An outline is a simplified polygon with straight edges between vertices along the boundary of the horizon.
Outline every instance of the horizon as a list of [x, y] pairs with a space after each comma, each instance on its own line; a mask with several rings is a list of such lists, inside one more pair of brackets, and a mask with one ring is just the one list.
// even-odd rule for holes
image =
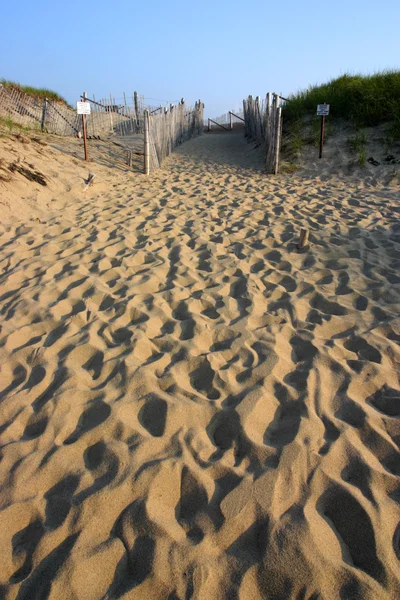
[[[241, 110], [243, 99], [250, 95], [264, 97], [267, 92], [275, 92], [286, 96], [345, 74], [370, 74], [381, 71], [399, 69], [393, 58], [400, 56], [400, 42], [397, 32], [400, 7], [392, 0], [385, 5], [385, 11], [372, 13], [372, 4], [357, 0], [350, 6], [342, 0], [336, 4], [334, 14], [315, 0], [311, 0], [303, 7], [291, 0], [286, 5], [284, 14], [279, 6], [269, 7], [257, 0], [251, 7], [251, 14], [240, 20], [242, 5], [237, 2], [219, 2], [216, 15], [215, 5], [207, 0], [202, 6], [203, 18], [199, 19], [197, 6], [186, 7], [183, 12], [177, 4], [173, 10], [157, 1], [150, 11], [144, 7], [133, 7], [124, 0], [115, 11], [115, 21], [110, 23], [108, 5], [102, 3], [93, 8], [73, 2], [67, 15], [76, 14], [73, 31], [67, 27], [60, 33], [56, 24], [66, 17], [61, 7], [52, 6], [50, 13], [44, 1], [33, 6], [23, 0], [22, 5], [5, 7], [5, 21], [9, 25], [0, 42], [4, 63], [0, 76], [27, 85], [53, 89], [74, 105], [84, 91], [97, 98], [113, 96], [119, 102], [125, 92], [129, 99], [135, 91], [145, 98], [145, 104], [178, 102], [183, 96], [190, 105], [200, 98], [205, 103], [205, 118], [215, 118], [231, 110]], [[121, 19], [125, 23], [139, 23], [131, 34], [121, 33]], [[36, 30], [39, 26], [47, 33], [39, 38]], [[79, 29], [79, 23], [84, 23], [84, 38]], [[365, 39], [376, 39], [365, 46]], [[313, 33], [305, 37], [304, 28]], [[277, 23], [271, 32], [270, 22]]]

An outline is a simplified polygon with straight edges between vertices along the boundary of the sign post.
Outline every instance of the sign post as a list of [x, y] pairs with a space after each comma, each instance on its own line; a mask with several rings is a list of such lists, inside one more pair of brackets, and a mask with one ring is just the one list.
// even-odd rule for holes
[[86, 115], [90, 115], [90, 103], [86, 101], [86, 92], [84, 92], [83, 97], [84, 98], [83, 102], [77, 102], [77, 114], [82, 114], [82, 119], [83, 135], [84, 145], [85, 161], [88, 161], [87, 135], [86, 130]]
[[321, 129], [320, 134], [319, 153], [319, 157], [321, 160], [322, 156], [322, 153], [324, 137], [325, 118], [329, 115], [329, 111], [330, 105], [325, 102], [322, 104], [317, 105], [317, 116], [321, 116]]

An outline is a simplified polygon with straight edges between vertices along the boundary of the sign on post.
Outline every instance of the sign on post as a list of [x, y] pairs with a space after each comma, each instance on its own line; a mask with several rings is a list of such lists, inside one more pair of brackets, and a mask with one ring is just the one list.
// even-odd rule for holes
[[78, 101], [77, 104], [77, 114], [80, 115], [90, 115], [90, 102], [82, 102]]
[[84, 101], [77, 101], [77, 114], [82, 115], [82, 121], [83, 135], [84, 147], [85, 161], [88, 161], [88, 152], [86, 135], [86, 116], [90, 114], [90, 103], [86, 101], [86, 91], [83, 95]]
[[329, 111], [330, 105], [328, 104], [321, 104], [317, 105], [317, 116], [327, 116], [329, 115]]

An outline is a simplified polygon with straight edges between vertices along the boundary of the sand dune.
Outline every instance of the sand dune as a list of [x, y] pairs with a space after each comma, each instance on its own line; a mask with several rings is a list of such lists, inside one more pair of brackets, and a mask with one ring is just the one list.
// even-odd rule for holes
[[[360, 179], [294, 176], [267, 177], [262, 171], [262, 157], [242, 140], [240, 132], [226, 135], [210, 134], [188, 142], [166, 161], [164, 168], [147, 178], [104, 171], [101, 185], [64, 199], [63, 210], [41, 221], [14, 222], [1, 228], [0, 332], [1, 448], [0, 475], [0, 596], [8, 600], [77, 599], [243, 600], [392, 599], [400, 597], [400, 453], [400, 349], [400, 207], [398, 189], [378, 182], [373, 186]], [[304, 252], [296, 251], [299, 229], [310, 228], [310, 248]]]

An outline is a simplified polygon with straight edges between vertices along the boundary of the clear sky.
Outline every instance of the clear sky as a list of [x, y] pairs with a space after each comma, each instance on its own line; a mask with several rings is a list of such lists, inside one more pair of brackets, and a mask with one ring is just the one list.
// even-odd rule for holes
[[187, 2], [154, 0], [150, 3], [122, 0], [115, 2], [99, 0], [95, 3], [88, 0], [48, 1], [9, 0], [2, 5], [2, 23], [0, 41], [0, 77], [16, 80], [23, 84], [52, 88], [73, 104], [84, 90], [98, 98], [111, 94], [120, 100], [124, 92], [131, 97], [134, 90], [149, 99], [147, 103], [156, 105], [165, 100], [179, 100], [183, 95], [190, 103], [201, 97], [206, 106], [206, 116], [212, 117], [240, 107], [242, 99], [250, 94], [264, 96], [266, 92], [281, 92], [285, 95], [307, 86], [347, 72], [368, 73], [387, 68], [400, 68], [400, 0], [387, 0], [380, 2], [369, 0], [285, 0], [281, 2], [249, 0]]

